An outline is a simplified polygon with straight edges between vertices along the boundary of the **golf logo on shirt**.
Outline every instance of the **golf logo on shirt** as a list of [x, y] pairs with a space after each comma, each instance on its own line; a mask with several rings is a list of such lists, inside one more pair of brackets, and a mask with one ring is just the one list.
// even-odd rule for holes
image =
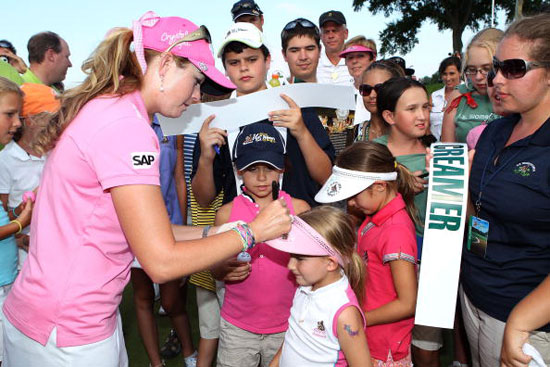
[[317, 326], [314, 330], [313, 328], [313, 335], [318, 337], [325, 338], [327, 337], [326, 332], [326, 328], [325, 328], [323, 320], [317, 322]]
[[327, 186], [327, 195], [329, 196], [333, 196], [337, 195], [340, 191], [341, 189], [341, 185], [339, 182], [335, 181], [334, 181]]
[[148, 169], [152, 167], [159, 153], [153, 152], [135, 152], [131, 154], [131, 162], [134, 169]]
[[534, 164], [530, 162], [519, 162], [521, 163], [517, 163], [513, 171], [514, 174], [520, 175], [524, 177], [528, 177], [529, 176], [536, 171], [536, 168]]

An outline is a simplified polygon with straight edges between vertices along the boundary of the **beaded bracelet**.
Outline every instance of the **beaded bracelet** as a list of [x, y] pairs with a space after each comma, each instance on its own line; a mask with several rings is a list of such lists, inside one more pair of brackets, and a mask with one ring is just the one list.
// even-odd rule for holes
[[241, 224], [239, 224], [231, 229], [232, 230], [239, 234], [242, 240], [243, 246], [243, 251], [246, 251], [253, 248], [255, 244], [255, 239], [252, 231], [249, 225], [245, 223]]
[[9, 223], [16, 223], [18, 225], [19, 229], [15, 234], [17, 234], [21, 233], [23, 227], [22, 226], [21, 222], [19, 220], [15, 219], [16, 220], [13, 220]]

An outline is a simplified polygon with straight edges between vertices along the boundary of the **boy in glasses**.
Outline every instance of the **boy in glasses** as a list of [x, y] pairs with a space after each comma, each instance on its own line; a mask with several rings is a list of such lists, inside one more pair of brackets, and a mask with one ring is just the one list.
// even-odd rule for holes
[[281, 34], [281, 40], [283, 57], [287, 63], [291, 73], [290, 83], [303, 82], [310, 82], [314, 83], [318, 82], [317, 77], [317, 70], [321, 53], [320, 38], [320, 33], [318, 28], [315, 24], [308, 20], [303, 18], [298, 18], [286, 24]]

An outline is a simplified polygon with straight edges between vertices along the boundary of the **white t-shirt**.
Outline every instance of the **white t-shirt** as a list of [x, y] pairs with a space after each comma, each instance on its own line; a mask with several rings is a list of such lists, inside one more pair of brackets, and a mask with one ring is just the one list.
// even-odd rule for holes
[[446, 107], [445, 92], [445, 87], [440, 89], [433, 92], [431, 96], [432, 102], [432, 108], [430, 112], [430, 128], [431, 132], [438, 141], [440, 140], [442, 128], [442, 124], [444, 113], [444, 108]]
[[340, 313], [348, 307], [356, 307], [363, 314], [352, 289], [346, 276], [342, 274], [342, 278], [336, 282], [313, 291], [308, 287], [299, 287], [296, 292], [291, 310], [288, 329], [286, 333], [279, 364], [280, 367], [296, 367], [321, 366], [331, 367], [348, 365], [339, 344], [337, 332], [337, 323]]
[[[15, 141], [11, 141], [0, 153], [0, 194], [8, 194], [8, 208], [15, 208], [21, 203], [24, 192], [34, 190], [39, 184], [41, 174], [46, 160], [46, 156], [38, 157], [29, 154], [18, 145]], [[23, 233], [28, 234], [29, 227], [24, 229]]]
[[324, 51], [321, 51], [321, 53], [316, 75], [318, 83], [351, 86], [354, 84], [354, 79], [349, 73], [348, 69], [345, 63], [345, 59], [341, 57], [337, 65], [333, 65]]

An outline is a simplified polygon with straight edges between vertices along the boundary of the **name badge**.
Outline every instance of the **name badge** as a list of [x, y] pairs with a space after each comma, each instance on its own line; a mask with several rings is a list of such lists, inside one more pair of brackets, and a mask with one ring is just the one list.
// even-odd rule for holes
[[485, 257], [486, 253], [489, 229], [489, 222], [485, 220], [472, 215], [470, 218], [468, 232], [467, 249], [478, 256]]

